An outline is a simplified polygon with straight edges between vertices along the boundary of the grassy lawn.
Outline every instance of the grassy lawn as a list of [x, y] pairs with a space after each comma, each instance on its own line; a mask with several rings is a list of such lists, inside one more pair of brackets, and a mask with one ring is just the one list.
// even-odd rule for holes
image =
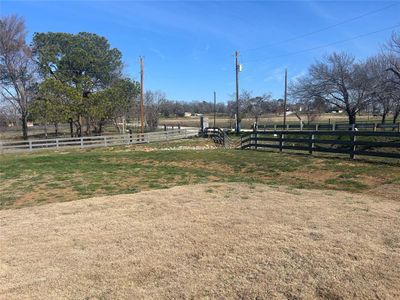
[[173, 148], [204, 146], [204, 140], [195, 139], [182, 142], [180, 141], [170, 144], [163, 143], [128, 147], [102, 148], [87, 150], [74, 150], [59, 152], [41, 152], [30, 154], [10, 154], [0, 156], [0, 208], [15, 208], [35, 205], [42, 203], [68, 201], [96, 196], [133, 193], [145, 190], [168, 188], [173, 186], [213, 182], [233, 182], [260, 183], [272, 185], [284, 185], [295, 188], [335, 189], [361, 193], [372, 193], [378, 188], [386, 184], [400, 188], [400, 163], [395, 161], [380, 162], [363, 160], [351, 161], [346, 158], [341, 158], [259, 151], [245, 151], [229, 149], [182, 150]]

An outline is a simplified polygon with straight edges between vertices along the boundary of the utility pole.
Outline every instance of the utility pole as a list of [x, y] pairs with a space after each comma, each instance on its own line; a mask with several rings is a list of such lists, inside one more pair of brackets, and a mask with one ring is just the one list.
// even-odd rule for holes
[[140, 111], [141, 119], [141, 132], [143, 135], [144, 131], [144, 61], [143, 57], [140, 57], [140, 64], [141, 70], [140, 74], [141, 78], [141, 99]]
[[235, 60], [236, 78], [236, 134], [240, 134], [240, 126], [239, 109], [239, 83], [238, 79], [239, 79], [238, 75], [239, 71], [238, 54], [238, 51], [236, 49], [235, 54]]
[[214, 124], [213, 126], [215, 129], [216, 125], [216, 93], [214, 90]]
[[284, 114], [283, 125], [286, 126], [286, 113], [287, 107], [286, 109], [287, 103], [287, 69], [285, 69], [285, 82], [284, 99]]

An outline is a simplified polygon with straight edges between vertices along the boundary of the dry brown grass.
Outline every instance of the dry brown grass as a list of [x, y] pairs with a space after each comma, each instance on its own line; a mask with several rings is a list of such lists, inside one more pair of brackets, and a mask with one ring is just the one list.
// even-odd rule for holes
[[105, 197], [12, 210], [0, 211], [0, 299], [38, 298], [47, 299], [74, 299], [201, 298], [205, 297], [218, 298], [301, 299], [319, 298], [326, 299], [358, 298], [367, 299], [400, 299], [400, 201], [334, 191], [302, 190], [269, 187], [265, 185], [233, 184], [214, 184], [177, 187], [128, 195]]

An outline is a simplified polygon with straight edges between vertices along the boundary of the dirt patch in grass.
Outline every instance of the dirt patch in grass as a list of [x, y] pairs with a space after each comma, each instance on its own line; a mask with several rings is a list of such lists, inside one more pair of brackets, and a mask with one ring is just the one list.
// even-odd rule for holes
[[387, 199], [396, 199], [400, 202], [400, 184], [383, 184], [369, 191], [370, 195], [374, 195], [379, 197], [383, 197]]
[[300, 169], [293, 172], [285, 172], [285, 176], [296, 178], [300, 178], [306, 180], [323, 183], [327, 180], [337, 177], [340, 173], [335, 172], [327, 170], [310, 170]]
[[39, 203], [43, 204], [44, 203], [49, 203], [69, 201], [79, 198], [78, 193], [71, 188], [68, 187], [64, 188], [53, 188], [49, 192], [45, 185], [41, 185], [33, 190], [22, 195], [16, 200], [14, 206], [17, 207], [22, 207], [35, 205]]
[[334, 299], [399, 299], [400, 293], [400, 202], [372, 196], [325, 190], [303, 190], [254, 184], [214, 184], [189, 186], [108, 197], [104, 197], [11, 210], [0, 210], [0, 298], [9, 299], [34, 298], [38, 299], [59, 298], [80, 299], [151, 298], [155, 299], [166, 298], [305, 299], [315, 298]]

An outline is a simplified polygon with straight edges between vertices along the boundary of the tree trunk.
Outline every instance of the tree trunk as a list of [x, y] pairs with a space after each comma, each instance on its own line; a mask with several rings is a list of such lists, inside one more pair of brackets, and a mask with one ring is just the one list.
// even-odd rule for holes
[[356, 124], [356, 113], [348, 113], [349, 124], [352, 125], [352, 124]]
[[382, 118], [381, 123], [384, 124], [386, 119], [387, 113], [384, 112], [382, 115]]
[[91, 129], [90, 118], [88, 115], [86, 118], [86, 134], [87, 136], [91, 136]]
[[70, 130], [70, 134], [72, 139], [74, 137], [73, 130], [73, 122], [72, 118], [69, 118]]
[[399, 118], [400, 113], [400, 109], [396, 110], [394, 113], [393, 120], [393, 124], [396, 124], [397, 120], [398, 116]]
[[76, 130], [77, 137], [82, 137], [82, 116], [79, 116], [78, 119], [79, 120], [75, 122]]
[[82, 126], [80, 122], [78, 121], [79, 122], [75, 122], [76, 132], [76, 136], [78, 137], [82, 137]]
[[57, 139], [58, 135], [58, 123], [56, 123], [58, 122], [54, 123], [55, 129], [55, 136]]
[[103, 122], [101, 121], [100, 120], [99, 125], [98, 134], [101, 135], [102, 133], [103, 126]]
[[27, 119], [27, 115], [28, 114], [24, 113], [22, 115], [22, 129], [23, 139], [26, 140], [28, 139], [28, 132]]

